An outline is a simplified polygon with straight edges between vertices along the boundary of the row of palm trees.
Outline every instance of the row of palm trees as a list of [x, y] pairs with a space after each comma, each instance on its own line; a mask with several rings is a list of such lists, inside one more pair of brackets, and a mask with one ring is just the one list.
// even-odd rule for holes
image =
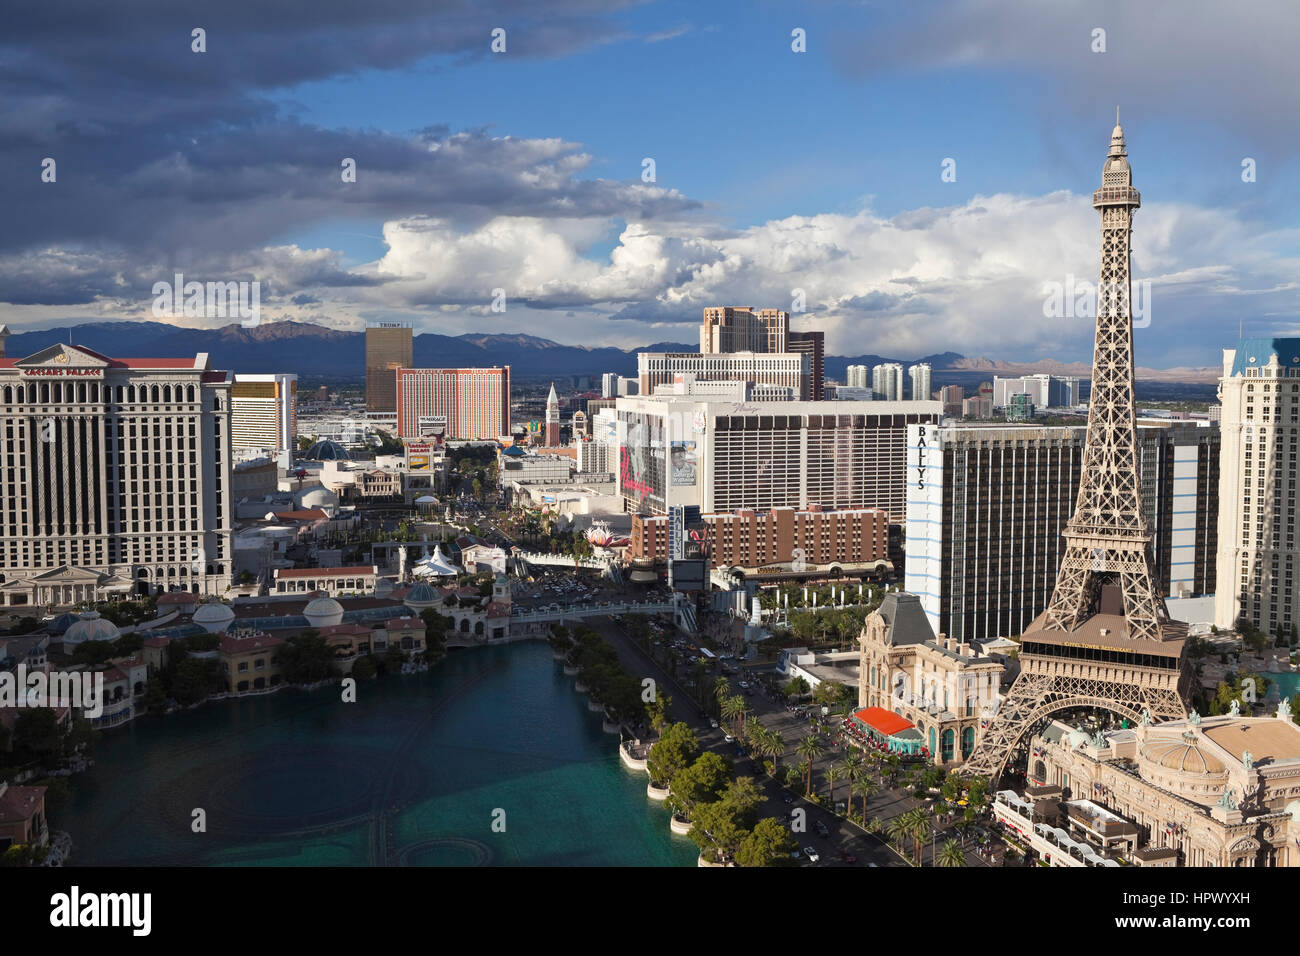
[[912, 841], [913, 866], [921, 866], [921, 850], [927, 837], [931, 845], [931, 858], [934, 865], [948, 868], [965, 866], [965, 855], [957, 840], [949, 839], [936, 851], [935, 843], [937, 831], [932, 822], [930, 809], [922, 806], [894, 817], [886, 827], [889, 838], [903, 853], [907, 839]]

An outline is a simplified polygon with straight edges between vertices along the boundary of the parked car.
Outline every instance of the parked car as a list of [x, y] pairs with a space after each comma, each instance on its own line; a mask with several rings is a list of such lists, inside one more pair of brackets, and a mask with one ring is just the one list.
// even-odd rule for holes
[[820, 861], [820, 857], [816, 849], [810, 845], [803, 848], [803, 852], [809, 861], [815, 864]]
[[841, 861], [847, 864], [857, 864], [857, 857], [853, 854], [847, 851], [841, 851]]
[[724, 734], [724, 742], [729, 744], [734, 742], [734, 737], [729, 733]]
[[717, 729], [719, 725], [716, 719], [710, 718], [709, 722], [712, 729]]
[[815, 828], [821, 837], [829, 837], [829, 830], [826, 824], [823, 821], [819, 820], [815, 822]]

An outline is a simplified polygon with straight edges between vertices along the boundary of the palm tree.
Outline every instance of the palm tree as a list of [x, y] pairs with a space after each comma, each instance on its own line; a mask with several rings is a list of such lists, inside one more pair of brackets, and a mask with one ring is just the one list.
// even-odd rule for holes
[[815, 734], [809, 734], [801, 740], [796, 750], [807, 763], [807, 786], [803, 792], [803, 796], [810, 796], [813, 791], [813, 762], [824, 753], [826, 753], [826, 744], [822, 744], [822, 738]]
[[896, 846], [901, 854], [905, 848], [903, 843], [910, 834], [910, 825], [905, 813], [890, 819], [887, 828], [888, 837]]
[[731, 685], [726, 677], [721, 675], [715, 679], [713, 687], [713, 692], [715, 700], [720, 706], [723, 700], [731, 694]]
[[782, 734], [776, 731], [768, 731], [765, 736], [766, 755], [771, 757], [773, 761], [773, 774], [775, 777], [780, 758], [784, 756], [786, 748], [786, 742]]
[[851, 792], [854, 796], [861, 796], [863, 809], [862, 813], [864, 822], [867, 818], [867, 804], [868, 798], [876, 792], [877, 787], [872, 781], [864, 777], [853, 781]]
[[871, 819], [866, 825], [867, 832], [874, 834], [879, 834], [884, 830], [885, 826], [884, 821], [878, 816]]
[[855, 750], [847, 754], [841, 764], [841, 769], [845, 779], [855, 782], [861, 778], [865, 771], [865, 766], [863, 757], [861, 753]]
[[824, 772], [829, 786], [828, 803], [828, 807], [834, 808], [834, 792], [836, 780], [842, 778], [842, 769], [832, 763]]
[[736, 724], [743, 716], [747, 709], [745, 699], [740, 696], [729, 696], [721, 699], [720, 706], [720, 714], [723, 720], [731, 724], [731, 730], [737, 732]]
[[923, 807], [918, 807], [903, 815], [908, 825], [908, 834], [913, 842], [913, 854], [916, 866], [921, 866], [921, 852], [924, 839], [931, 830], [928, 811]]
[[964, 867], [966, 863], [964, 853], [956, 840], [949, 839], [944, 843], [938, 854], [937, 863], [938, 867]]
[[746, 720], [744, 728], [744, 738], [749, 745], [750, 749], [757, 753], [761, 753], [760, 745], [763, 735], [766, 731], [760, 720], [756, 717], [751, 716]]

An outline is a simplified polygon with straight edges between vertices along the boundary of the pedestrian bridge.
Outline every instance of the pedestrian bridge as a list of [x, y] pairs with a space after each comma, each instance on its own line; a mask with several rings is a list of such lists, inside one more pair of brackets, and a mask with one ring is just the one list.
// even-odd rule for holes
[[621, 568], [616, 557], [595, 555], [586, 557], [538, 552], [528, 552], [516, 550], [512, 554], [517, 574], [523, 575], [529, 566], [546, 566], [570, 569], [584, 568], [598, 571], [616, 584], [621, 584], [622, 580]]
[[558, 622], [568, 619], [635, 613], [650, 615], [661, 613], [673, 613], [678, 607], [671, 601], [647, 601], [645, 602], [601, 602], [595, 603], [562, 605], [558, 607], [524, 608], [516, 607], [512, 609], [511, 619], [512, 625], [536, 622]]

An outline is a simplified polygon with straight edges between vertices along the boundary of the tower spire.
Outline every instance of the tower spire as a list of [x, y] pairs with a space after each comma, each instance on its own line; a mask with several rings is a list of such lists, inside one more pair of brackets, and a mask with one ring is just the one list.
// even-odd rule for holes
[[1185, 717], [1185, 700], [1191, 681], [1184, 653], [1185, 626], [1171, 621], [1154, 572], [1150, 533], [1141, 501], [1133, 381], [1133, 346], [1130, 310], [1130, 267], [1132, 216], [1141, 199], [1134, 188], [1118, 114], [1094, 204], [1101, 217], [1102, 240], [1091, 395], [1076, 505], [1063, 534], [1065, 547], [1053, 592], [1046, 609], [1021, 635], [1021, 671], [962, 769], [995, 780], [1028, 733], [1050, 714], [1083, 706], [1101, 707], [1135, 722]]

